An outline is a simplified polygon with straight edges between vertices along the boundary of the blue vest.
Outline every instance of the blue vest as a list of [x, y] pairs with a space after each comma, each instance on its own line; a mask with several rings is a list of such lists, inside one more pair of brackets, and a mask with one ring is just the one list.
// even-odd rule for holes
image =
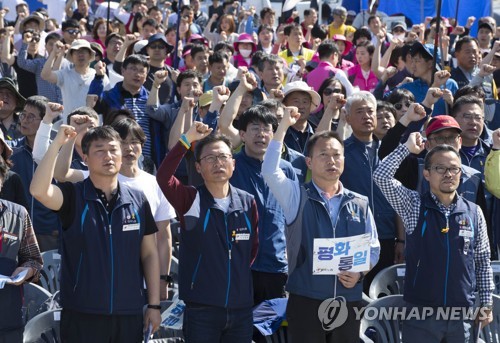
[[209, 191], [203, 185], [197, 188], [198, 193], [196, 198], [188, 212], [184, 216], [184, 222], [185, 226], [181, 231], [179, 266], [179, 297], [186, 302], [196, 303], [227, 308], [243, 308], [253, 306], [253, 293], [252, 278], [250, 269], [253, 238], [255, 234], [251, 224], [252, 212], [257, 210], [253, 203], [253, 196], [234, 187], [230, 186], [230, 203], [228, 212], [224, 213], [216, 203]]
[[[27, 219], [28, 215], [25, 208], [17, 204], [0, 199], [0, 212], [0, 237], [0, 274], [10, 276], [18, 266], [18, 255], [23, 235], [24, 224]], [[23, 291], [23, 287], [6, 284], [0, 291], [0, 303], [1, 307], [0, 314], [0, 333], [2, 332], [19, 329], [24, 326], [22, 318]]]
[[369, 207], [367, 198], [344, 188], [344, 193], [336, 222], [332, 222], [324, 200], [311, 182], [301, 187], [301, 199], [297, 217], [293, 223], [289, 224], [286, 231], [289, 266], [289, 277], [286, 289], [291, 293], [315, 299], [322, 300], [336, 296], [343, 296], [348, 301], [357, 301], [362, 299], [362, 284], [360, 283], [349, 289], [343, 286], [334, 275], [312, 275], [313, 267], [313, 250], [315, 238], [334, 238], [354, 236], [366, 233], [366, 221]]
[[345, 141], [345, 159], [344, 170], [340, 178], [343, 185], [348, 189], [360, 194], [368, 197], [370, 206], [377, 228], [379, 239], [394, 239], [396, 236], [396, 213], [383, 194], [373, 180], [373, 173], [380, 162], [378, 156], [379, 142], [375, 139], [375, 150], [373, 158], [371, 161], [365, 144], [352, 135]]
[[475, 298], [474, 294], [476, 287], [476, 276], [474, 266], [474, 250], [477, 243], [478, 235], [477, 205], [459, 196], [454, 210], [448, 218], [449, 229], [447, 233], [443, 233], [442, 229], [446, 227], [446, 218], [428, 192], [422, 196], [422, 203], [418, 223], [412, 234], [406, 236], [406, 269], [404, 293], [404, 299], [409, 302], [421, 306], [473, 306]]
[[143, 287], [143, 273], [141, 261], [141, 245], [145, 230], [145, 198], [142, 192], [131, 189], [120, 183], [118, 196], [114, 209], [109, 214], [97, 195], [91, 180], [88, 178], [74, 185], [75, 195], [74, 201], [75, 217], [70, 227], [63, 231], [61, 252], [62, 256], [61, 302], [63, 307], [76, 311], [88, 313], [125, 315], [132, 314], [142, 314], [142, 308], [145, 302]]

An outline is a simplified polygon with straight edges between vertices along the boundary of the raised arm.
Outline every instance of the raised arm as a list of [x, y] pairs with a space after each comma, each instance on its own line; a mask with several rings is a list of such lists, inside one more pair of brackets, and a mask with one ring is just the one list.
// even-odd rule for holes
[[61, 207], [63, 203], [63, 195], [59, 187], [51, 183], [53, 177], [55, 164], [59, 150], [65, 144], [72, 138], [76, 136], [76, 132], [73, 127], [66, 125], [61, 125], [61, 126], [56, 137], [50, 146], [47, 152], [35, 171], [30, 187], [30, 192], [38, 201], [51, 210], [58, 211]]
[[75, 1], [76, 0], [68, 0], [65, 7], [65, 11], [67, 18], [72, 18], [74, 12], [73, 11], [73, 5]]
[[6, 27], [6, 35], [2, 43], [1, 60], [5, 63], [6, 63], [10, 66], [11, 66], [15, 63], [15, 59], [14, 55], [11, 50], [11, 39], [14, 34], [14, 28], [10, 27]]
[[297, 107], [286, 107], [284, 115], [266, 151], [261, 169], [262, 176], [280, 205], [283, 208], [285, 217], [287, 223], [292, 223], [297, 216], [300, 203], [300, 187], [298, 179], [290, 180], [279, 166], [280, 159], [284, 138], [289, 127], [295, 124], [300, 116]]
[[324, 111], [324, 113], [317, 127], [316, 132], [325, 131], [330, 131], [331, 129], [332, 120], [339, 119], [340, 113], [340, 109], [345, 105], [346, 101], [343, 94], [333, 94], [329, 102]]
[[32, 154], [34, 160], [38, 165], [40, 162], [49, 148], [53, 121], [61, 114], [63, 110], [63, 106], [57, 103], [50, 102], [46, 106], [46, 111], [35, 137]]
[[258, 86], [254, 76], [249, 72], [246, 67], [239, 67], [237, 78], [240, 82], [234, 93], [230, 96], [219, 118], [219, 128], [221, 133], [229, 137], [234, 147], [241, 145], [241, 139], [239, 135], [239, 131], [233, 126], [233, 122], [236, 117], [244, 95], [248, 92], [252, 91]]
[[207, 113], [203, 119], [203, 123], [207, 125], [214, 130], [217, 130], [220, 111], [222, 107], [226, 102], [229, 98], [230, 94], [229, 87], [223, 86], [217, 86], [213, 88], [212, 98], [212, 102]]
[[492, 132], [493, 143], [491, 151], [487, 157], [484, 171], [485, 177], [485, 184], [488, 191], [496, 197], [500, 199], [500, 128]]
[[[122, 47], [115, 57], [115, 62], [122, 62], [124, 61], [126, 57], [126, 53], [129, 47], [129, 46], [133, 44], [139, 40], [138, 35], [131, 34], [127, 34], [125, 37], [124, 43]], [[117, 71], [115, 68], [114, 70], [121, 75], [121, 70]]]
[[61, 58], [64, 54], [65, 48], [62, 42], [56, 42], [56, 43], [53, 49], [43, 67], [41, 73], [41, 78], [49, 82], [56, 84], [58, 80], [57, 74], [54, 70], [54, 63], [57, 58]]
[[84, 175], [81, 170], [71, 168], [71, 165], [75, 143], [77, 139], [81, 139], [94, 124], [91, 118], [86, 115], [74, 115], [70, 117], [70, 125], [74, 128], [77, 135], [66, 143], [60, 150], [54, 170], [54, 176], [57, 181], [62, 182], [71, 182], [75, 183], [84, 180]]
[[184, 97], [183, 101], [169, 134], [168, 149], [172, 149], [178, 141], [183, 133], [187, 132], [192, 125], [193, 121], [193, 111], [195, 106], [195, 102], [194, 97]]
[[159, 70], [154, 73], [154, 79], [152, 87], [150, 91], [149, 96], [147, 101], [147, 105], [154, 106], [159, 106], [159, 89], [163, 83], [167, 80], [168, 76], [168, 71], [164, 70]]

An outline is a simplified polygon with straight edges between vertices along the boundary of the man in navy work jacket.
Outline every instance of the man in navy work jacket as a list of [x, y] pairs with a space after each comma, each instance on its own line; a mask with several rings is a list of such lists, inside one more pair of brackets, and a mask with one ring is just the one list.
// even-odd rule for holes
[[[251, 267], [258, 250], [258, 212], [256, 202], [251, 194], [232, 186], [229, 182], [235, 167], [231, 144], [227, 137], [220, 135], [210, 135], [212, 130], [206, 125], [195, 121], [186, 134], [182, 135], [179, 141], [166, 156], [157, 172], [157, 181], [165, 196], [178, 213], [182, 226], [179, 265], [179, 296], [186, 303], [183, 326], [184, 334], [187, 342], [251, 342], [253, 329], [252, 307], [253, 303], [253, 293]], [[196, 140], [195, 150], [196, 168], [204, 180], [204, 185], [197, 187], [183, 185], [174, 175], [183, 157]]]
[[[423, 175], [431, 188], [423, 194], [405, 187], [393, 177], [400, 164], [410, 153], [418, 155], [424, 150], [425, 145], [420, 133], [412, 133], [405, 144], [400, 144], [379, 166], [374, 174], [375, 181], [396, 211], [401, 216], [406, 232], [406, 268], [404, 296], [409, 308], [427, 306], [435, 309], [452, 307], [473, 308], [475, 303], [475, 290], [479, 292], [480, 306], [479, 319], [484, 327], [492, 321], [492, 293], [494, 288], [492, 272], [490, 264], [490, 250], [485, 218], [479, 206], [461, 196], [457, 191], [460, 183], [461, 159], [457, 150], [449, 145], [438, 145], [428, 152], [425, 158]], [[403, 322], [403, 341], [408, 342], [469, 342], [473, 334], [474, 318], [435, 317], [435, 313], [424, 318], [411, 318]], [[419, 104], [411, 104], [409, 111], [424, 111]]]
[[[262, 167], [262, 175], [284, 212], [286, 223], [286, 233], [289, 277], [287, 287], [290, 294], [287, 307], [287, 318], [289, 325], [289, 334], [293, 342], [359, 342], [359, 323], [356, 319], [354, 308], [361, 306], [363, 273], [344, 271], [337, 275], [313, 275], [313, 246], [315, 238], [336, 238], [353, 236], [370, 233], [370, 269], [378, 262], [380, 250], [377, 233], [367, 198], [344, 188], [339, 179], [343, 171], [344, 161], [344, 151], [343, 142], [334, 131], [326, 131], [317, 133], [310, 138], [306, 147], [307, 154], [306, 161], [312, 175], [312, 182], [301, 186], [297, 180], [289, 180], [279, 167], [281, 150], [287, 129], [294, 124], [300, 115], [296, 107], [290, 107], [285, 109], [285, 114], [267, 149]], [[345, 298], [348, 312], [347, 321], [341, 326], [329, 331], [324, 329], [320, 320], [318, 310], [324, 300], [340, 296]]]
[[[153, 332], [157, 330], [161, 321], [160, 311], [160, 269], [154, 234], [157, 230], [149, 204], [142, 193], [118, 182], [118, 175], [121, 165], [120, 135], [109, 126], [93, 128], [82, 138], [82, 151], [89, 170], [89, 177], [82, 182], [51, 185], [55, 163], [59, 149], [77, 134], [72, 126], [62, 125], [57, 135], [37, 169], [29, 190], [46, 207], [58, 212], [62, 222], [63, 232], [62, 236], [61, 299], [63, 309], [61, 317], [61, 342], [81, 343], [94, 342], [140, 342], [146, 329], [152, 327]], [[143, 286], [144, 278], [147, 286], [148, 305], [143, 319], [143, 308], [145, 301]]]

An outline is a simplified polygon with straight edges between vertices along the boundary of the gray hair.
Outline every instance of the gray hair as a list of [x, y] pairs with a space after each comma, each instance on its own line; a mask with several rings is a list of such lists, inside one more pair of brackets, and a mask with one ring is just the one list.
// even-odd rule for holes
[[354, 93], [350, 96], [347, 99], [347, 101], [344, 107], [345, 110], [348, 115], [354, 103], [358, 102], [365, 101], [372, 104], [375, 109], [377, 108], [377, 101], [373, 94], [367, 91], [360, 91], [355, 93]]

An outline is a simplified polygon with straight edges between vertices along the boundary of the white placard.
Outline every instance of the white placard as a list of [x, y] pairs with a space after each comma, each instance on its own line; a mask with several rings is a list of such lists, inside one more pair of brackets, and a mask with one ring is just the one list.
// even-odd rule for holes
[[170, 329], [178, 330], [182, 330], [183, 322], [183, 317], [185, 306], [184, 302], [176, 297], [174, 297], [173, 302], [168, 309], [163, 312], [161, 316], [162, 319], [161, 326]]
[[370, 270], [370, 249], [371, 233], [348, 237], [325, 239], [314, 239], [313, 258], [313, 275], [335, 275], [342, 271], [357, 272], [362, 272]]

